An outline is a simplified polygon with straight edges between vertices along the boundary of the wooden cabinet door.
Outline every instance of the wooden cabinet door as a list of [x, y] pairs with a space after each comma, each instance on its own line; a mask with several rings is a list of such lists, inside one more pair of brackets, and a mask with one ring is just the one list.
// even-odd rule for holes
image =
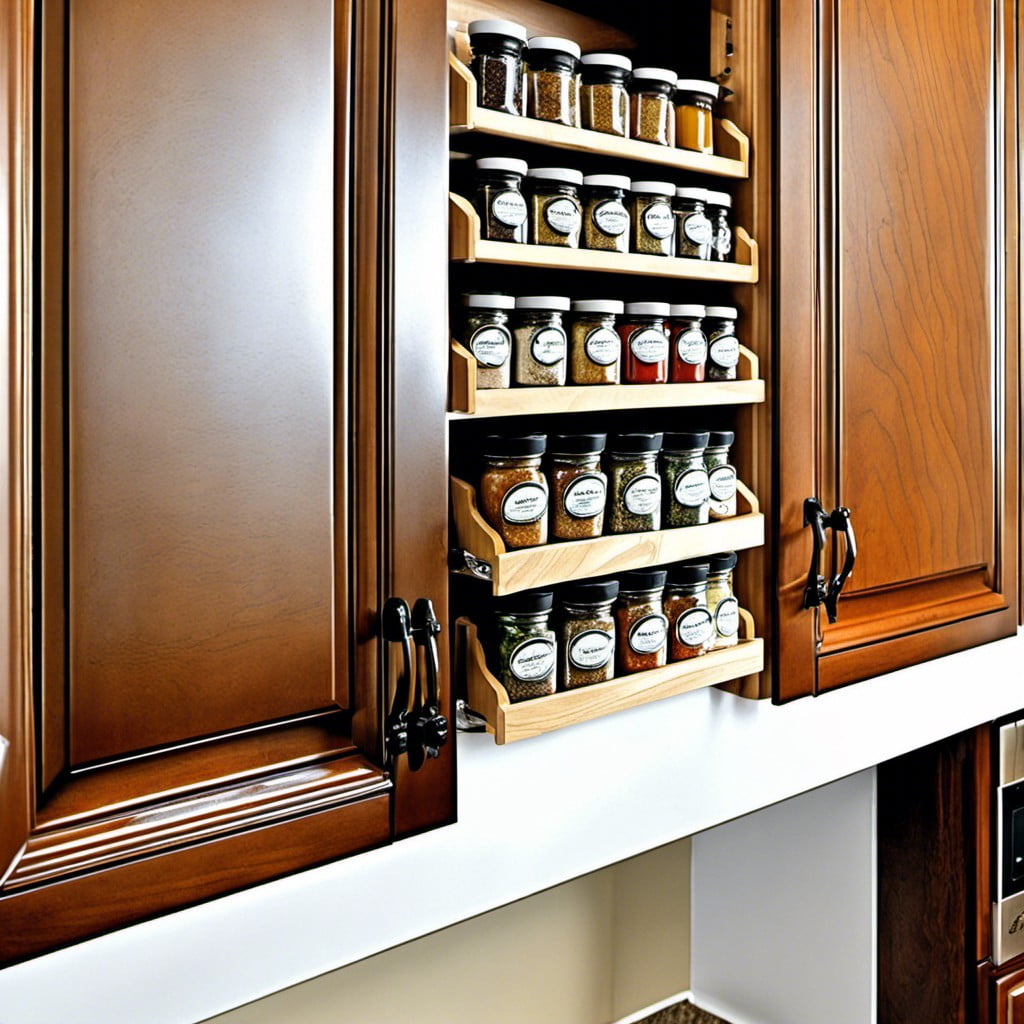
[[[928, 0], [784, 0], [779, 9], [778, 236], [779, 523], [778, 592], [780, 634], [774, 673], [777, 700], [817, 692], [1012, 633], [1017, 622], [1018, 385], [1015, 1], [957, 0], [937, 6]], [[834, 624], [801, 606], [813, 547], [801, 513], [806, 497], [817, 496], [825, 507], [849, 506], [860, 550]]]
[[1024, 971], [1016, 970], [992, 979], [992, 985], [994, 996], [994, 1024], [1022, 1024], [1024, 1020]]

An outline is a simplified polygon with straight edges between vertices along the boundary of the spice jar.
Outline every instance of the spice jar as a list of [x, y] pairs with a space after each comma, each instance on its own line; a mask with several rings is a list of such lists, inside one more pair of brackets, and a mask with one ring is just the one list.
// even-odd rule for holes
[[566, 588], [561, 594], [560, 649], [560, 686], [567, 690], [613, 679], [615, 668], [615, 624], [611, 611], [612, 604], [619, 592], [619, 583], [613, 580], [578, 583]]
[[739, 341], [736, 335], [736, 325], [737, 311], [735, 307], [707, 306], [704, 326], [708, 339], [708, 360], [706, 374], [706, 379], [711, 381], [737, 380], [737, 366], [739, 359]]
[[717, 431], [710, 433], [703, 459], [709, 478], [710, 502], [710, 519], [717, 520], [736, 516], [737, 507], [736, 496], [737, 471], [729, 462], [730, 449], [735, 436], [733, 431]]
[[706, 212], [712, 226], [712, 252], [711, 259], [720, 262], [728, 262], [732, 260], [733, 229], [731, 224], [732, 198], [729, 193], [708, 190]]
[[573, 320], [571, 330], [571, 380], [574, 385], [618, 383], [620, 378], [621, 341], [616, 328], [616, 317], [623, 314], [624, 304], [619, 300], [596, 299], [592, 300], [576, 300], [572, 301]]
[[547, 438], [543, 433], [518, 437], [487, 436], [483, 448], [484, 469], [480, 487], [480, 505], [484, 518], [499, 533], [507, 548], [512, 549], [541, 545], [547, 542], [548, 485], [540, 467]]
[[621, 137], [627, 137], [629, 121], [629, 101], [627, 85], [632, 67], [631, 59], [622, 55], [611, 53], [592, 53], [583, 55], [581, 59], [581, 124], [583, 128]]
[[563, 246], [573, 248], [579, 247], [582, 224], [582, 206], [578, 191], [583, 182], [583, 176], [581, 172], [567, 168], [532, 168], [527, 172], [526, 185], [529, 198], [530, 218], [530, 241], [535, 244]]
[[712, 615], [715, 630], [710, 647], [711, 650], [734, 646], [738, 643], [739, 613], [739, 603], [733, 593], [732, 576], [737, 560], [736, 552], [725, 552], [710, 557], [707, 584], [707, 606]]
[[630, 102], [630, 136], [635, 139], [667, 146], [672, 145], [673, 135], [672, 96], [675, 90], [676, 74], [669, 69], [644, 67], [635, 69], [629, 84]]
[[512, 158], [492, 158], [478, 159], [475, 164], [477, 174], [474, 204], [481, 222], [481, 238], [491, 240], [525, 243], [527, 239], [527, 227], [528, 211], [526, 202], [521, 190], [522, 181], [527, 171], [526, 161]]
[[515, 115], [523, 115], [523, 54], [527, 39], [527, 30], [517, 23], [499, 19], [485, 19], [470, 22], [468, 28], [472, 57], [471, 69], [477, 83], [477, 105]]
[[711, 222], [706, 215], [706, 205], [707, 189], [682, 186], [676, 190], [675, 210], [677, 227], [676, 234], [676, 256], [706, 260], [711, 259], [712, 231]]
[[630, 384], [663, 383], [668, 379], [669, 342], [665, 322], [670, 310], [669, 304], [657, 302], [634, 302], [625, 304], [624, 321], [618, 327], [624, 350], [623, 381]]
[[508, 311], [514, 308], [515, 300], [511, 295], [472, 293], [464, 296], [466, 311], [461, 342], [473, 355], [477, 363], [476, 383], [478, 389], [508, 388], [510, 384], [512, 337], [508, 324]]
[[566, 379], [567, 340], [562, 315], [570, 309], [570, 299], [562, 296], [521, 296], [516, 299], [516, 311], [513, 325], [515, 356], [514, 380], [516, 384], [534, 386], [563, 385]]
[[663, 439], [663, 434], [626, 433], [612, 435], [606, 451], [605, 463], [608, 480], [607, 532], [617, 534], [658, 530], [661, 522], [662, 494], [662, 482], [657, 470], [657, 458]]
[[714, 632], [712, 616], [707, 607], [707, 577], [710, 566], [705, 562], [692, 562], [680, 564], [669, 571], [664, 594], [664, 612], [668, 621], [669, 650], [668, 655], [669, 661], [676, 662], [703, 655], [709, 648]]
[[702, 328], [702, 320], [705, 314], [705, 306], [693, 304], [673, 304], [670, 308], [669, 336], [670, 340], [670, 364], [669, 381], [674, 383], [701, 382], [705, 379], [708, 343]]
[[555, 632], [548, 626], [553, 602], [553, 591], [540, 591], [517, 594], [496, 601], [495, 606], [498, 628], [497, 651], [497, 676], [512, 702], [550, 695], [556, 691], [556, 677], [557, 665]]
[[551, 525], [551, 535], [553, 539], [565, 541], [602, 536], [607, 492], [607, 477], [600, 469], [600, 457], [606, 442], [606, 434], [584, 434], [580, 435], [555, 435], [550, 439]]
[[629, 237], [630, 215], [624, 201], [631, 186], [630, 179], [626, 176], [610, 174], [599, 174], [583, 177], [583, 207], [584, 213], [583, 242], [584, 248], [627, 253], [629, 250]]
[[674, 254], [676, 229], [671, 200], [676, 191], [675, 186], [667, 182], [645, 181], [633, 181], [631, 187], [631, 200], [630, 249], [635, 253], [669, 256]]
[[663, 608], [663, 592], [667, 575], [665, 570], [643, 570], [624, 573], [619, 580], [619, 594], [614, 606], [616, 625], [616, 648], [617, 676], [658, 668], [667, 663], [667, 621]]
[[709, 520], [710, 496], [708, 472], [704, 462], [704, 451], [710, 435], [706, 432], [679, 432], [665, 434], [661, 456], [662, 476], [665, 490], [665, 526], [675, 528], [706, 524]]
[[709, 154], [713, 154], [713, 105], [719, 94], [719, 85], [713, 82], [689, 79], [678, 79], [675, 84], [675, 143], [677, 147]]
[[580, 46], [571, 40], [557, 37], [534, 37], [529, 40], [526, 55], [526, 68], [527, 115], [533, 118], [579, 127], [579, 102], [580, 80], [579, 70]]

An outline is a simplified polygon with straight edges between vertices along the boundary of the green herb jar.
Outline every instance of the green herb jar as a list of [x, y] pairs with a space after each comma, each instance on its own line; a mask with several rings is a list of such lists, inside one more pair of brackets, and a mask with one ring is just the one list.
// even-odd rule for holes
[[665, 487], [665, 524], [668, 529], [706, 524], [709, 520], [710, 500], [711, 495], [707, 470], [704, 461], [704, 451], [710, 435], [706, 432], [678, 432], [665, 434], [661, 457], [662, 475]]
[[584, 180], [582, 172], [568, 168], [549, 167], [529, 169], [525, 182], [528, 198], [530, 232], [530, 243], [575, 248], [579, 248], [583, 222], [583, 210], [579, 192]]
[[707, 306], [704, 322], [704, 329], [708, 339], [708, 359], [705, 378], [709, 381], [725, 381], [737, 379], [737, 369], [740, 353], [740, 343], [736, 333], [736, 322], [738, 313], [736, 307], [714, 306]]
[[670, 182], [648, 181], [633, 181], [631, 185], [630, 231], [631, 251], [640, 254], [670, 256], [674, 255], [676, 227], [672, 203], [676, 188]]
[[709, 478], [710, 502], [710, 519], [717, 520], [733, 517], [737, 512], [737, 473], [735, 468], [730, 462], [730, 449], [735, 437], [732, 431], [710, 432], [707, 448], [704, 453], [704, 462]]
[[528, 169], [527, 161], [511, 158], [488, 157], [479, 159], [475, 162], [476, 174], [476, 188], [473, 201], [480, 219], [482, 239], [520, 243], [527, 242], [528, 226], [528, 208], [522, 192], [522, 181]]
[[624, 201], [631, 188], [630, 178], [622, 175], [608, 174], [586, 175], [583, 180], [583, 206], [584, 210], [583, 231], [583, 246], [588, 249], [629, 253], [630, 213]]
[[509, 312], [515, 305], [515, 297], [493, 293], [470, 293], [463, 297], [465, 309], [463, 328], [460, 340], [463, 345], [475, 358], [477, 365], [476, 381], [478, 389], [509, 388], [511, 373], [512, 335], [509, 326]]
[[715, 650], [737, 645], [739, 625], [739, 603], [733, 592], [733, 571], [737, 563], [736, 552], [726, 552], [712, 556], [709, 560], [709, 569], [707, 587], [707, 606], [712, 615], [715, 630], [710, 649]]
[[617, 581], [590, 581], [569, 586], [561, 592], [561, 614], [559, 630], [560, 687], [567, 690], [606, 681], [613, 678], [615, 670], [615, 624], [611, 611], [612, 604], [618, 594], [619, 588]]
[[495, 601], [495, 607], [498, 629], [496, 659], [498, 678], [513, 702], [550, 695], [556, 691], [557, 671], [556, 636], [549, 623], [553, 601], [553, 591], [534, 591], [514, 595]]
[[612, 435], [605, 456], [605, 463], [609, 484], [606, 531], [613, 534], [660, 530], [662, 501], [662, 481], [657, 469], [657, 459], [663, 440], [663, 434], [626, 433]]

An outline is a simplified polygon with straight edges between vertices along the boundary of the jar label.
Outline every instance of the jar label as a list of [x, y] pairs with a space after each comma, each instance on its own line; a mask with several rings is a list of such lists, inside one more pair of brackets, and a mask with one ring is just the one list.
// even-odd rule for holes
[[732, 246], [732, 233], [731, 228], [727, 225], [720, 225], [718, 229], [715, 244], [715, 248], [721, 255], [726, 256], [731, 252]]
[[696, 607], [684, 612], [678, 619], [676, 625], [676, 636], [682, 645], [696, 648], [705, 646], [712, 637], [714, 629], [711, 613], [705, 607]]
[[574, 200], [564, 197], [549, 200], [544, 207], [544, 214], [545, 220], [551, 229], [556, 233], [567, 236], [580, 230], [582, 220], [580, 207]]
[[653, 202], [645, 208], [642, 215], [643, 226], [646, 232], [656, 239], [663, 240], [671, 236], [674, 229], [674, 217], [671, 206], [666, 202]]
[[572, 638], [568, 646], [568, 660], [573, 667], [583, 670], [594, 670], [602, 668], [610, 661], [614, 651], [614, 636], [602, 630], [593, 629], [584, 631]]
[[713, 235], [713, 228], [711, 222], [703, 213], [696, 212], [688, 215], [684, 218], [682, 223], [683, 233], [687, 240], [696, 245], [705, 245], [711, 242]]
[[673, 493], [676, 503], [688, 507], [700, 507], [709, 500], [711, 493], [707, 471], [703, 469], [692, 469], [678, 475], [675, 480]]
[[513, 486], [502, 499], [501, 514], [504, 521], [514, 524], [527, 524], [539, 521], [546, 514], [548, 501], [548, 490], [543, 484], [531, 482], [522, 482]]
[[735, 335], [714, 333], [711, 337], [709, 345], [709, 358], [718, 366], [729, 368], [736, 366], [739, 360], [739, 340]]
[[612, 329], [605, 327], [598, 327], [588, 333], [584, 343], [584, 350], [587, 357], [590, 361], [598, 365], [605, 366], [613, 365], [619, 358], [621, 346], [619, 335]]
[[475, 331], [470, 340], [470, 349], [480, 365], [488, 367], [501, 367], [508, 361], [511, 349], [511, 335], [507, 328], [500, 326], [486, 326]]
[[628, 634], [628, 642], [633, 651], [640, 654], [647, 654], [656, 652], [664, 647], [667, 637], [667, 620], [665, 616], [660, 614], [651, 614], [638, 619], [630, 628]]
[[676, 340], [676, 348], [679, 359], [683, 362], [690, 365], [701, 365], [706, 362], [708, 346], [707, 339], [702, 330], [694, 328], [681, 333]]
[[551, 639], [544, 637], [531, 637], [515, 647], [509, 658], [509, 668], [514, 677], [523, 682], [535, 682], [551, 676], [555, 668], [555, 644]]
[[554, 327], [544, 327], [535, 332], [532, 337], [530, 350], [532, 358], [541, 365], [550, 366], [564, 360], [566, 352], [566, 336], [564, 330]]
[[512, 227], [519, 227], [526, 221], [528, 210], [525, 199], [519, 191], [508, 190], [493, 196], [491, 203], [491, 212], [493, 217], [502, 224]]
[[635, 478], [628, 483], [623, 492], [623, 502], [628, 512], [634, 515], [650, 515], [660, 508], [661, 502], [661, 478], [653, 475], [643, 475]]
[[729, 597], [720, 601], [715, 611], [715, 625], [717, 633], [724, 637], [731, 637], [738, 633], [739, 620], [738, 601], [735, 597]]
[[574, 478], [564, 489], [562, 497], [563, 508], [570, 516], [580, 519], [591, 519], [603, 512], [606, 501], [606, 480], [600, 475], [587, 473]]
[[718, 501], [728, 502], [735, 497], [737, 476], [735, 468], [730, 465], [724, 465], [714, 468], [709, 475], [709, 486], [711, 496]]
[[618, 237], [625, 233], [629, 226], [629, 214], [625, 206], [617, 200], [607, 200], [597, 204], [592, 212], [592, 220], [599, 231], [610, 237]]
[[647, 364], [653, 364], [666, 361], [668, 357], [669, 344], [668, 339], [663, 330], [652, 328], [641, 328], [632, 332], [629, 339], [630, 348], [633, 355], [638, 361]]

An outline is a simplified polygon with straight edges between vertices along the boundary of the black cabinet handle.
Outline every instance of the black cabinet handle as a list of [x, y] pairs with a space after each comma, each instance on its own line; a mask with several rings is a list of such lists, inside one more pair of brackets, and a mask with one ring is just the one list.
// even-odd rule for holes
[[[804, 501], [804, 525], [812, 528], [813, 550], [803, 600], [803, 608], [824, 606], [829, 623], [837, 622], [838, 603], [842, 590], [854, 567], [857, 553], [856, 541], [849, 508], [839, 506], [830, 513], [825, 512], [819, 500], [813, 496]], [[843, 534], [845, 545], [844, 559], [842, 569], [836, 573], [837, 558], [835, 545], [832, 550], [832, 574], [827, 584], [823, 575], [819, 571], [821, 554], [826, 544], [828, 528], [832, 530], [834, 535]]]
[[[835, 536], [832, 556], [833, 562], [833, 573], [824, 602], [829, 623], [837, 622], [837, 606], [842, 590], [854, 567], [857, 553], [856, 540], [852, 525], [850, 510], [840, 505], [831, 514], [829, 523]], [[841, 532], [844, 536], [845, 548], [843, 566], [839, 574], [835, 573], [836, 554], [835, 545]]]
[[384, 640], [390, 643], [400, 643], [402, 648], [402, 669], [395, 685], [393, 701], [385, 722], [385, 743], [388, 754], [393, 757], [406, 752], [408, 748], [409, 736], [408, 708], [411, 683], [413, 654], [411, 630], [411, 618], [408, 606], [401, 598], [389, 598], [385, 603], [381, 616], [381, 634]]

